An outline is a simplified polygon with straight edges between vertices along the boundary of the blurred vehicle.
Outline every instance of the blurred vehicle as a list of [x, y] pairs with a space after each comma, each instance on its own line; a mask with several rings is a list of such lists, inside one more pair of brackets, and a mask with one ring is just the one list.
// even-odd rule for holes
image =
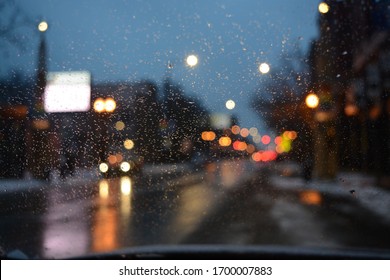
[[136, 155], [133, 151], [127, 150], [120, 146], [115, 148], [111, 148], [105, 161], [99, 162], [99, 171], [101, 175], [105, 178], [119, 177], [126, 175], [136, 175], [141, 174], [143, 165], [143, 161], [142, 157]]

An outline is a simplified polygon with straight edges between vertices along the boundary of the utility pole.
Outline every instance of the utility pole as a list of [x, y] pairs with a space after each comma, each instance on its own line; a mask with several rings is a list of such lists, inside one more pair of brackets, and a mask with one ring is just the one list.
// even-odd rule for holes
[[38, 26], [40, 33], [40, 41], [38, 57], [38, 65], [35, 88], [34, 89], [34, 104], [30, 112], [30, 129], [28, 138], [28, 146], [30, 151], [29, 156], [29, 168], [34, 178], [39, 179], [48, 180], [50, 175], [51, 163], [51, 149], [49, 138], [50, 123], [47, 115], [44, 110], [43, 97], [46, 85], [46, 76], [47, 72], [46, 63], [46, 48], [45, 33], [48, 28], [47, 22], [41, 22]]

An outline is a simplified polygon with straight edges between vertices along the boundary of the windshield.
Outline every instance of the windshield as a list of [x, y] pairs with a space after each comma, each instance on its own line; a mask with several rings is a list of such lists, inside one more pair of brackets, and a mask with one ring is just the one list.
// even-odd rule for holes
[[241, 245], [245, 248], [283, 246], [297, 249], [351, 249], [389, 252], [390, 246], [390, 67], [390, 1], [381, 0], [271, 1], [244, 0], [214, 1], [105, 1], [13, 0], [0, 2], [0, 245], [2, 252], [18, 250], [32, 258], [58, 259], [153, 245], [195, 245], [218, 246]]

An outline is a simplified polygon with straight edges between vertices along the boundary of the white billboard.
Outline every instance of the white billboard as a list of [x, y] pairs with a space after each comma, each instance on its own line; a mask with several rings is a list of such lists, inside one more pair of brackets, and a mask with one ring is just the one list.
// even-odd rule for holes
[[71, 72], [49, 72], [47, 76], [47, 82], [44, 94], [44, 108], [46, 112], [51, 113], [80, 112], [84, 112], [90, 110], [91, 98], [91, 76], [89, 72], [85, 71], [73, 71]]

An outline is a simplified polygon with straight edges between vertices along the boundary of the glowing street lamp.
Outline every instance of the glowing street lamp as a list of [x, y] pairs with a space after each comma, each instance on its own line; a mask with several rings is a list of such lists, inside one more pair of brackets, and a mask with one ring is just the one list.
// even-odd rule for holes
[[308, 94], [305, 100], [305, 102], [307, 106], [308, 107], [312, 109], [316, 108], [317, 106], [318, 108], [319, 102], [319, 98], [315, 93], [311, 93], [309, 94]]
[[318, 9], [320, 13], [325, 14], [329, 12], [330, 8], [328, 4], [324, 2], [321, 2], [318, 7]]
[[116, 103], [114, 99], [112, 98], [107, 98], [105, 102], [105, 111], [111, 113], [116, 109]]
[[191, 67], [195, 67], [198, 63], [198, 57], [195, 55], [189, 55], [186, 59], [186, 61], [187, 65]]
[[227, 109], [232, 110], [234, 109], [236, 104], [235, 103], [234, 101], [230, 99], [230, 100], [227, 101], [225, 105]]
[[265, 63], [261, 63], [259, 66], [259, 69], [260, 73], [265, 74], [266, 74], [270, 71], [270, 67], [269, 64]]
[[38, 26], [38, 30], [41, 32], [46, 32], [48, 28], [48, 23], [45, 21], [43, 21], [39, 23]]
[[105, 109], [105, 103], [104, 99], [100, 98], [99, 98], [95, 100], [93, 107], [96, 112], [100, 113], [104, 111]]
[[116, 103], [114, 99], [112, 98], [108, 98], [105, 100], [102, 98], [97, 98], [95, 101], [93, 106], [94, 110], [98, 113], [104, 113], [102, 112], [112, 113], [116, 108]]

